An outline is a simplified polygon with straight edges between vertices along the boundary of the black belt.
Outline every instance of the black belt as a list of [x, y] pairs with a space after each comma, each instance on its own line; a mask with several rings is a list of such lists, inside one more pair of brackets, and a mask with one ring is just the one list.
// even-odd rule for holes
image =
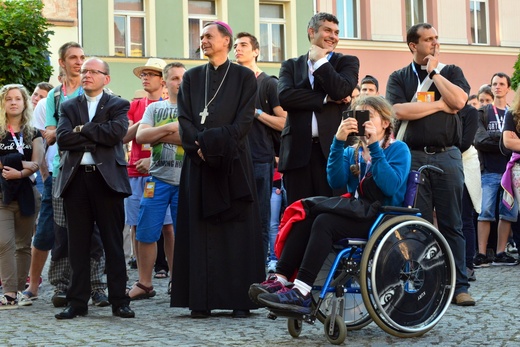
[[80, 168], [85, 171], [84, 172], [88, 173], [95, 172], [97, 170], [96, 165], [92, 165], [88, 164], [89, 165], [80, 165]]
[[313, 143], [315, 144], [320, 143], [320, 141], [319, 137], [312, 137], [312, 143]]
[[446, 147], [444, 146], [425, 146], [421, 147], [417, 146], [418, 147], [411, 147], [411, 151], [412, 150], [424, 151], [424, 153], [429, 154], [436, 154], [444, 152], [448, 150], [451, 146]]

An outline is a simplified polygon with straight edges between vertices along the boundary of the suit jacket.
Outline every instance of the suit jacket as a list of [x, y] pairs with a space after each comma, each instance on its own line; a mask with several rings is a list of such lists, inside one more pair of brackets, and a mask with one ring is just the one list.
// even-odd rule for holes
[[348, 104], [338, 104], [331, 102], [323, 104], [327, 95], [333, 100], [340, 100], [350, 95], [358, 82], [359, 66], [359, 61], [357, 57], [333, 53], [328, 63], [321, 65], [314, 73], [314, 90], [311, 85], [308, 74], [308, 55], [303, 55], [298, 58], [290, 59], [282, 63], [278, 87], [280, 104], [287, 113], [287, 119], [282, 134], [278, 171], [282, 172], [303, 167], [309, 164], [312, 144], [312, 113], [315, 113], [318, 125], [320, 143], [324, 156], [328, 157], [333, 138], [341, 121], [342, 114], [347, 108]]
[[[127, 172], [125, 154], [123, 149], [122, 140], [128, 130], [128, 122], [127, 113], [129, 109], [129, 102], [117, 96], [111, 95], [104, 92], [98, 104], [95, 115], [91, 122], [89, 119], [87, 101], [84, 95], [63, 102], [60, 109], [60, 116], [57, 129], [57, 143], [61, 152], [60, 169], [54, 192], [55, 196], [62, 196], [79, 167], [84, 152], [91, 152], [95, 164], [110, 188], [114, 191], [127, 196], [132, 195]], [[77, 125], [84, 125], [81, 132], [72, 132]]]

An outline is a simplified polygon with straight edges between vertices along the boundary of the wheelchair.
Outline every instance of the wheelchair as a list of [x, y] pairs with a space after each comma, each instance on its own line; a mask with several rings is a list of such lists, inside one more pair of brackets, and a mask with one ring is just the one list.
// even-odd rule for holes
[[[368, 239], [344, 239], [334, 244], [332, 250], [320, 271], [311, 291], [312, 299], [312, 309], [310, 315], [298, 315], [271, 309], [267, 318], [276, 319], [278, 315], [288, 317], [287, 327], [290, 335], [296, 339], [303, 329], [303, 322], [314, 324], [316, 319], [323, 323], [325, 335], [331, 344], [343, 344], [348, 330], [361, 329], [373, 321], [386, 332], [397, 337], [418, 337], [429, 331], [438, 323], [449, 307], [455, 290], [455, 264], [449, 245], [441, 233], [430, 223], [422, 218], [418, 209], [410, 207], [415, 204], [405, 199], [407, 207], [382, 207], [380, 214], [370, 230]], [[421, 181], [421, 170], [428, 169], [442, 173], [441, 169], [427, 165], [410, 173], [407, 196], [415, 199], [417, 186]]]

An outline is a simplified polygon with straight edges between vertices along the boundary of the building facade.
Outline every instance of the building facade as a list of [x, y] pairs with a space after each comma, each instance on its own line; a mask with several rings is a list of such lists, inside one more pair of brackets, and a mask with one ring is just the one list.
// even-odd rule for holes
[[76, 41], [82, 44], [87, 55], [101, 57], [109, 62], [112, 76], [111, 89], [126, 98], [131, 99], [135, 90], [141, 88], [140, 81], [131, 73], [134, 67], [144, 64], [149, 57], [159, 57], [169, 61], [181, 61], [189, 68], [206, 62], [198, 48], [201, 29], [205, 23], [214, 20], [228, 21], [235, 34], [244, 30], [257, 36], [261, 45], [259, 67], [270, 74], [277, 74], [282, 61], [305, 53], [309, 49], [306, 31], [309, 18], [318, 10], [335, 14], [340, 21], [340, 35], [339, 52], [358, 56], [361, 62], [360, 79], [367, 74], [375, 76], [380, 82], [380, 91], [384, 96], [387, 79], [391, 72], [411, 62], [412, 56], [406, 44], [406, 29], [417, 22], [429, 22], [438, 30], [441, 46], [441, 61], [462, 66], [474, 94], [482, 84], [489, 83], [493, 73], [500, 71], [512, 75], [514, 64], [520, 51], [520, 34], [515, 21], [520, 17], [520, 1], [516, 0], [223, 0], [44, 0], [44, 14], [52, 24], [55, 35], [51, 38], [52, 65], [57, 67], [57, 49], [66, 41]]

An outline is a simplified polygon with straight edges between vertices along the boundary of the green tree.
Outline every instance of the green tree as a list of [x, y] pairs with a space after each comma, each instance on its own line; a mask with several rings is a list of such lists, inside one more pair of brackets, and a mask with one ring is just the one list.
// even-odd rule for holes
[[31, 94], [37, 82], [47, 81], [53, 72], [50, 64], [48, 48], [49, 38], [54, 32], [48, 30], [49, 25], [42, 15], [43, 4], [41, 0], [0, 0], [0, 86], [11, 83], [23, 84]]
[[514, 65], [514, 72], [511, 79], [512, 79], [512, 89], [516, 91], [517, 88], [520, 84], [520, 53], [515, 64]]

